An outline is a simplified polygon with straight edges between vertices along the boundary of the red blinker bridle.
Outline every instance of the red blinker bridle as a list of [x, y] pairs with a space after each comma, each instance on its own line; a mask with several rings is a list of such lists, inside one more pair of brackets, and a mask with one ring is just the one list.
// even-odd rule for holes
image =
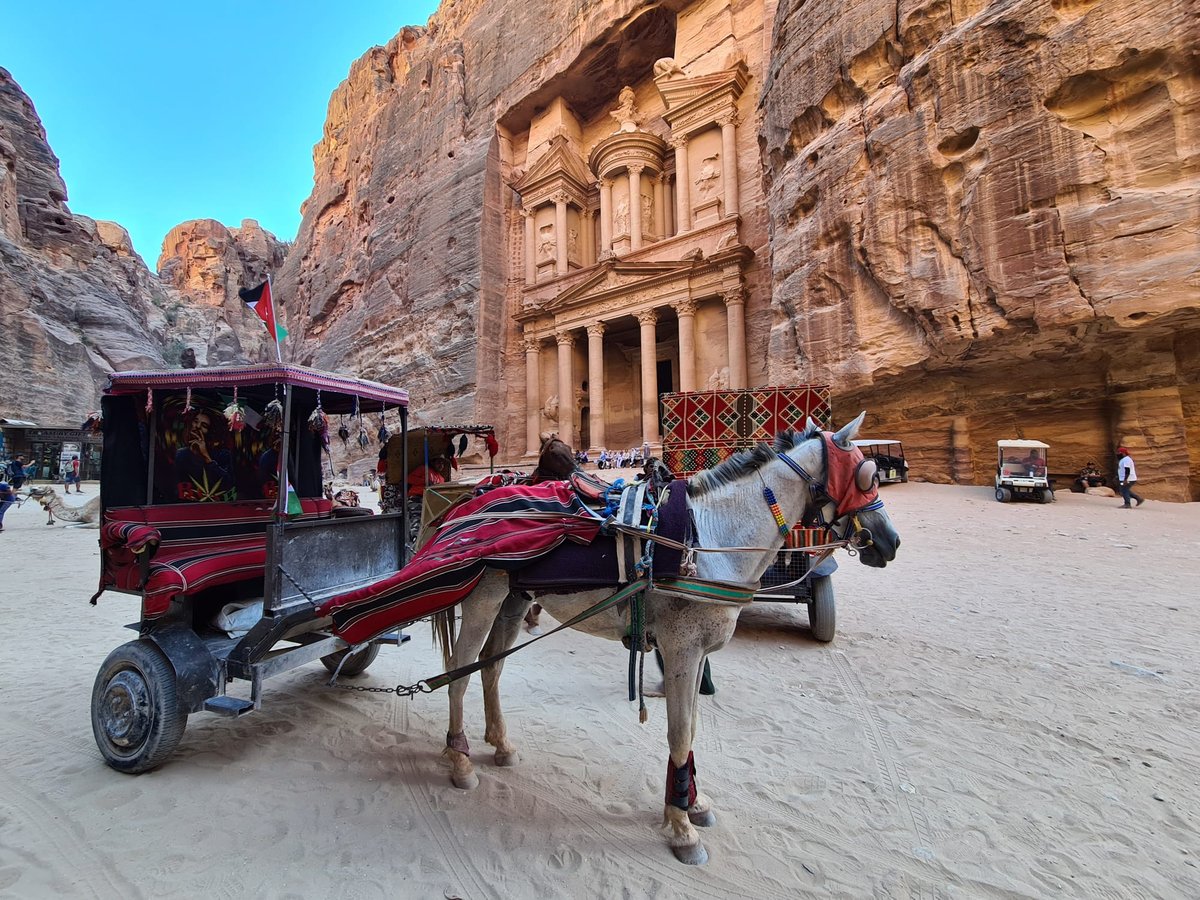
[[[875, 461], [866, 459], [859, 448], [852, 445], [847, 449], [837, 445], [831, 432], [821, 432], [823, 460], [825, 464], [825, 482], [820, 481], [785, 453], [779, 453], [778, 457], [809, 484], [813, 504], [800, 523], [807, 526], [819, 526], [843, 539], [853, 526], [856, 535], [865, 532], [865, 540], [870, 541], [870, 532], [859, 525], [857, 517], [862, 512], [883, 508], [883, 504], [878, 495], [878, 473]], [[825, 507], [833, 504], [835, 510], [832, 518], [827, 520], [824, 513]]]

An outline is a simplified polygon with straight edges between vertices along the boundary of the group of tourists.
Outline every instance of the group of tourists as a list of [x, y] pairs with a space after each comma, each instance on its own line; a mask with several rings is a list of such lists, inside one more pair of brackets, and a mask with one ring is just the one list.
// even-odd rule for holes
[[612, 469], [642, 466], [648, 456], [648, 448], [644, 447], [640, 448], [634, 448], [627, 450], [601, 450], [597, 463], [599, 469]]

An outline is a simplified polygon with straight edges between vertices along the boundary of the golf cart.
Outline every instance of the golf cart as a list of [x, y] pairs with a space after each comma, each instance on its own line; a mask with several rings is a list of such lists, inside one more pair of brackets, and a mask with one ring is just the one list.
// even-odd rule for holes
[[995, 479], [995, 496], [998, 502], [1009, 502], [1016, 499], [1045, 503], [1053, 502], [1054, 496], [1048, 473], [1048, 444], [1034, 440], [999, 440], [998, 444], [998, 461]]
[[901, 440], [879, 439], [862, 439], [851, 442], [861, 450], [865, 458], [875, 460], [877, 467], [879, 484], [904, 483], [908, 482], [908, 464], [905, 458]]

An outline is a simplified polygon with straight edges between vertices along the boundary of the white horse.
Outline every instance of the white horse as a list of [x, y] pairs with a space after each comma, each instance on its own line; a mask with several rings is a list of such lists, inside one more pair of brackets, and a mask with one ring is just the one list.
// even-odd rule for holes
[[[851, 443], [866, 413], [835, 434], [823, 436], [811, 419], [805, 433], [781, 432], [772, 448], [762, 444], [692, 478], [687, 490], [694, 521], [694, 545], [707, 548], [759, 548], [740, 552], [697, 553], [697, 577], [708, 581], [754, 586], [774, 560], [785, 539], [763, 489], [769, 487], [788, 526], [814, 514], [848, 532], [851, 528], [868, 530], [871, 542], [858, 553], [862, 563], [880, 568], [893, 559], [900, 540], [875, 492], [873, 467]], [[741, 605], [698, 602], [648, 590], [645, 605], [646, 632], [663, 657], [669, 750], [664, 825], [671, 825], [670, 845], [679, 861], [700, 865], [708, 859], [696, 828], [716, 823], [709, 799], [697, 791], [692, 749], [696, 726], [698, 693], [705, 656], [724, 647], [733, 634]], [[448, 661], [451, 670], [512, 648], [532, 598], [527, 594], [510, 590], [508, 573], [491, 568], [462, 605], [461, 627]], [[478, 786], [463, 728], [463, 701], [470, 676], [450, 683], [447, 748], [453, 783], [464, 790]], [[517, 765], [518, 751], [508, 736], [498, 690], [503, 660], [482, 668], [486, 724], [485, 741], [494, 747], [497, 766]], [[572, 627], [594, 635], [620, 641], [629, 631], [630, 605], [624, 601]], [[540, 595], [537, 600], [560, 622], [566, 622], [612, 592], [591, 591], [572, 595]], [[826, 467], [826, 456], [841, 453], [849, 458], [838, 461], [843, 496], [829, 496], [813, 486], [839, 483]], [[859, 487], [846, 486], [845, 471]]]

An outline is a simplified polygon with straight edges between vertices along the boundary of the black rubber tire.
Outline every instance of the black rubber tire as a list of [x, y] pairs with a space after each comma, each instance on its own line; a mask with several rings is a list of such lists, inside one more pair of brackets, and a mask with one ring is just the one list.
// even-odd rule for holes
[[1047, 489], [1042, 492], [1041, 501], [1042, 503], [1046, 504], [1050, 503], [1054, 501], [1054, 494], [1053, 490]]
[[180, 704], [177, 693], [177, 678], [174, 668], [160, 647], [149, 640], [135, 640], [118, 647], [106, 658], [97, 675], [92, 692], [91, 715], [94, 738], [107, 764], [118, 771], [130, 774], [139, 774], [157, 768], [173, 753], [182, 738], [187, 723], [187, 713]]
[[810, 583], [811, 597], [807, 604], [809, 614], [810, 628], [815, 639], [820, 642], [827, 643], [833, 640], [836, 630], [836, 605], [831, 576], [814, 576]]
[[350, 657], [340, 669], [339, 677], [352, 677], [362, 674], [376, 660], [382, 645], [376, 642], [372, 642], [359, 652], [352, 654], [349, 648], [321, 657], [321, 661], [330, 673], [338, 671], [338, 666], [342, 659], [349, 653]]
[[995, 490], [995, 497], [997, 501], [1003, 503], [1011, 501], [1011, 491], [1003, 487], [997, 487]]

